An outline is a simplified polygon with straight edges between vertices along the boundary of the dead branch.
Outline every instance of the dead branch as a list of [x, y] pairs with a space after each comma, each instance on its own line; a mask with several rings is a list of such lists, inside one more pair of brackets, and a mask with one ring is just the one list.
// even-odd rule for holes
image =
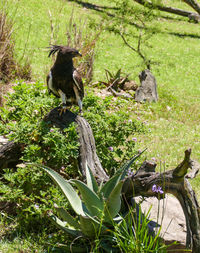
[[[128, 202], [130, 202], [131, 198], [137, 196], [142, 196], [146, 197], [155, 196], [158, 198], [164, 198], [167, 193], [173, 194], [179, 201], [183, 210], [186, 219], [187, 231], [186, 246], [192, 248], [192, 252], [196, 253], [200, 252], [200, 210], [195, 193], [192, 188], [189, 182], [185, 177], [192, 160], [190, 158], [191, 153], [191, 149], [185, 150], [185, 155], [184, 159], [175, 169], [160, 173], [155, 172], [156, 164], [151, 162], [145, 161], [139, 170], [131, 177], [127, 178], [124, 184], [123, 189], [123, 193]], [[153, 185], [161, 186], [164, 191], [164, 194], [157, 193], [152, 190]]]

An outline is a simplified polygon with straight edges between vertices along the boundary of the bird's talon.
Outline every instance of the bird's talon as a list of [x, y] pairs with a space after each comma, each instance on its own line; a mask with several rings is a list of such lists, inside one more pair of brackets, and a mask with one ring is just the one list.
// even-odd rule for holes
[[59, 116], [60, 116], [67, 111], [67, 107], [64, 106], [61, 108], [57, 110], [60, 111]]

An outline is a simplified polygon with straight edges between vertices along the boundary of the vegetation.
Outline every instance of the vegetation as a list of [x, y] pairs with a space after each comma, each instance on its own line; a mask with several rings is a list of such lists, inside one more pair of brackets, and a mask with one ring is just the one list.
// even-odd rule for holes
[[[47, 93], [44, 81], [51, 64], [46, 49], [50, 43], [65, 44], [69, 43], [69, 30], [72, 42], [75, 35], [79, 33], [79, 37], [88, 42], [84, 45], [78, 44], [87, 55], [87, 48], [92, 48], [90, 59], [84, 58], [83, 62], [93, 67], [87, 78], [87, 95], [84, 100], [84, 116], [89, 122], [93, 130], [99, 156], [103, 167], [111, 177], [123, 163], [129, 159], [136, 151], [147, 147], [146, 158], [165, 164], [164, 169], [173, 168], [181, 159], [182, 153], [189, 145], [192, 149], [193, 158], [198, 160], [200, 153], [200, 127], [199, 86], [200, 78], [198, 74], [200, 68], [198, 59], [199, 41], [200, 33], [197, 24], [188, 22], [188, 17], [182, 17], [145, 8], [134, 1], [106, 0], [68, 1], [56, 0], [49, 0], [47, 5], [44, 1], [22, 0], [18, 1], [2, 0], [0, 6], [2, 11], [1, 20], [5, 20], [5, 13], [9, 23], [8, 37], [9, 45], [5, 52], [9, 55], [13, 66], [26, 66], [21, 73], [28, 73], [32, 70], [32, 83], [21, 81], [16, 81], [13, 87], [14, 92], [6, 96], [4, 105], [0, 111], [0, 134], [9, 138], [26, 144], [22, 161], [35, 162], [54, 168], [58, 172], [66, 179], [79, 177], [78, 171], [73, 171], [78, 153], [77, 137], [74, 124], [68, 127], [63, 135], [58, 129], [42, 122], [44, 115], [61, 102]], [[42, 252], [51, 251], [58, 241], [64, 245], [67, 241], [71, 243], [73, 239], [56, 230], [54, 226], [50, 224], [45, 214], [53, 208], [54, 203], [65, 208], [73, 215], [73, 211], [60, 192], [59, 188], [52, 184], [46, 173], [35, 167], [31, 169], [22, 165], [16, 168], [0, 171], [0, 193], [1, 203], [9, 203], [6, 209], [0, 209], [0, 234], [1, 240], [0, 251], [7, 252], [35, 251]], [[159, 102], [152, 104], [137, 104], [131, 99], [125, 99], [113, 97], [104, 89], [99, 80], [106, 82], [105, 68], [110, 73], [116, 73], [120, 68], [122, 73], [139, 84], [138, 75], [145, 67], [145, 61], [125, 44], [120, 31], [131, 46], [137, 49], [139, 40], [141, 53], [151, 64], [151, 70], [156, 78], [158, 86]], [[115, 237], [114, 242], [119, 246], [122, 252], [126, 249], [132, 250], [130, 241], [124, 241], [124, 237], [128, 238], [123, 227], [132, 226], [130, 222], [124, 221], [121, 227], [114, 226]], [[24, 79], [25, 75], [19, 75], [19, 67], [14, 69], [9, 68], [9, 79], [7, 73], [4, 81], [8, 81], [12, 78]], [[182, 1], [164, 1], [173, 7], [190, 10]], [[200, 200], [199, 189], [199, 178], [192, 180], [192, 184]], [[96, 240], [96, 245], [94, 251], [98, 252], [100, 240]], [[1, 38], [0, 51], [2, 48], [2, 34]], [[0, 83], [1, 87], [5, 87], [5, 83]], [[0, 55], [0, 65], [3, 59]], [[75, 107], [71, 110], [76, 111]]]

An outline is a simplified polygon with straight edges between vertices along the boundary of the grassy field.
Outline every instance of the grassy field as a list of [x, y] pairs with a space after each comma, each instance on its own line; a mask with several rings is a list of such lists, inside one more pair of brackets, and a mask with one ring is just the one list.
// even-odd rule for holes
[[[148, 104], [136, 104], [133, 100], [127, 110], [130, 112], [131, 117], [144, 122], [148, 129], [148, 131], [137, 136], [137, 148], [140, 149], [147, 147], [146, 158], [149, 159], [155, 157], [157, 162], [165, 169], [172, 169], [183, 159], [185, 149], [192, 147], [192, 158], [200, 161], [200, 70], [199, 51], [200, 25], [188, 22], [188, 19], [179, 16], [155, 12], [154, 18], [150, 21], [146, 23], [147, 29], [155, 31], [148, 41], [149, 46], [144, 45], [144, 51], [148, 58], [155, 62], [152, 66], [152, 72], [157, 80], [159, 99], [158, 103]], [[48, 54], [46, 47], [51, 43], [66, 44], [66, 30], [72, 11], [74, 12], [74, 18], [79, 24], [80, 18], [91, 23], [100, 23], [103, 17], [107, 17], [109, 13], [113, 15], [117, 15], [114, 2], [106, 0], [71, 1], [57, 0], [50, 0], [46, 1], [40, 0], [19, 0], [21, 1], [13, 0], [4, 1], [0, 3], [0, 8], [7, 8], [9, 17], [14, 19], [14, 38], [16, 42], [15, 53], [18, 60], [22, 62], [28, 60], [31, 64], [34, 80], [45, 82], [46, 75], [52, 63], [51, 59], [47, 58]], [[144, 67], [139, 57], [124, 44], [120, 36], [104, 28], [97, 43], [94, 67], [93, 82], [106, 79], [105, 72], [105, 68], [115, 73], [120, 67], [125, 74], [131, 73], [130, 78], [134, 80], [139, 84], [139, 80], [138, 76]], [[134, 25], [127, 24], [126, 30], [134, 36], [129, 36], [129, 43], [134, 46], [137, 45], [137, 39], [138, 31]], [[17, 240], [14, 244], [19, 245], [17, 251], [11, 247], [7, 241], [0, 246], [0, 252], [25, 252], [27, 251], [20, 251], [20, 244]], [[199, 202], [200, 196], [199, 176], [191, 181], [192, 186], [196, 191]], [[177, 0], [177, 1], [164, 1], [170, 5], [173, 2], [173, 6], [189, 10], [188, 6]], [[103, 6], [108, 8], [98, 8], [102, 11], [96, 11], [94, 5]], [[110, 25], [115, 20], [110, 16], [108, 22]], [[51, 30], [51, 21], [54, 28], [54, 34]], [[144, 9], [135, 3], [138, 9]], [[90, 84], [88, 90], [94, 90]], [[4, 250], [10, 247], [10, 251]], [[39, 248], [36, 252], [42, 252]], [[29, 243], [24, 242], [25, 245]]]

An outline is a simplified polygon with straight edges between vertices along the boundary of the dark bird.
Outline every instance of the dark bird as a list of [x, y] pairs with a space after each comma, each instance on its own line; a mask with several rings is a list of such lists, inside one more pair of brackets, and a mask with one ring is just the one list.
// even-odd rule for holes
[[65, 46], [52, 45], [50, 49], [49, 57], [57, 52], [57, 56], [54, 64], [49, 73], [47, 77], [47, 84], [49, 92], [53, 93], [57, 97], [61, 97], [62, 105], [61, 114], [67, 110], [67, 106], [74, 104], [79, 105], [79, 111], [82, 115], [82, 100], [84, 96], [84, 91], [83, 84], [81, 76], [74, 66], [73, 63], [73, 58], [79, 56], [83, 56], [76, 49]]

